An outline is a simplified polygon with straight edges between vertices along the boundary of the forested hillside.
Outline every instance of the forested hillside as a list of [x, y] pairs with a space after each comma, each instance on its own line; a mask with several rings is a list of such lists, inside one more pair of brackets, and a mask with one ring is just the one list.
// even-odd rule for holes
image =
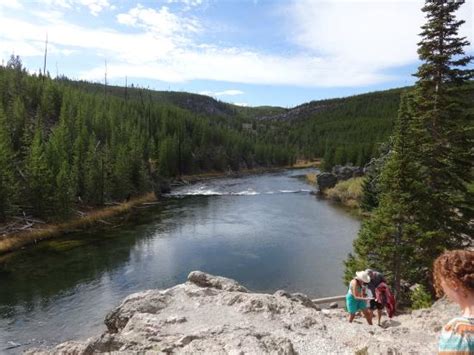
[[[408, 87], [359, 95], [345, 98], [315, 101], [302, 105], [276, 115], [262, 117], [264, 122], [270, 122], [278, 126], [282, 135], [277, 138], [296, 149], [299, 157], [311, 158], [316, 157], [323, 157], [324, 168], [328, 169], [337, 164], [352, 163], [356, 165], [365, 165], [374, 156], [378, 154], [379, 145], [387, 140], [392, 132], [399, 107], [401, 93], [413, 88]], [[470, 104], [472, 112], [474, 109], [474, 83], [472, 82], [459, 89], [462, 94], [463, 101]]]
[[[243, 124], [252, 123], [252, 129], [258, 132], [265, 142], [292, 147], [297, 158], [309, 159], [324, 158], [325, 168], [329, 169], [336, 164], [352, 163], [356, 165], [364, 165], [377, 153], [380, 143], [385, 142], [391, 134], [399, 106], [401, 93], [412, 88], [400, 88], [342, 98], [314, 101], [289, 109], [268, 106], [256, 107], [242, 107], [219, 101], [207, 96], [181, 92], [151, 91], [137, 88], [109, 87], [108, 92], [118, 97], [135, 99], [144, 102], [148, 100], [157, 101], [182, 108], [196, 113], [214, 117], [237, 129], [241, 128]], [[104, 92], [103, 84], [95, 84], [62, 79], [69, 85], [99, 94]], [[462, 88], [466, 101], [474, 101], [474, 82]]]
[[[309, 104], [318, 107], [323, 107], [319, 111], [302, 120], [292, 119], [287, 123], [290, 133], [288, 137], [287, 144], [296, 148], [300, 155], [308, 157], [324, 157], [326, 168], [330, 168], [333, 164], [344, 164], [348, 162], [358, 165], [365, 165], [371, 157], [377, 154], [379, 144], [386, 141], [392, 132], [400, 101], [400, 94], [410, 88], [405, 88], [365, 94], [346, 98], [314, 102]], [[474, 102], [474, 84], [472, 83], [461, 89], [467, 102]]]
[[[243, 120], [277, 115], [288, 111], [288, 109], [270, 106], [250, 107], [240, 106], [220, 101], [208, 96], [188, 92], [166, 91], [156, 91], [138, 87], [132, 84], [125, 87], [119, 86], [108, 86], [107, 91], [109, 94], [126, 99], [138, 100], [144, 103], [150, 100], [154, 101], [158, 101], [163, 104], [173, 105], [190, 111], [197, 114], [209, 115], [224, 118], [233, 118], [232, 122], [237, 125]], [[66, 77], [60, 77], [59, 80], [71, 87], [79, 88], [88, 92], [100, 94], [104, 92], [104, 83], [93, 83], [85, 81], [75, 81], [71, 80]]]
[[72, 85], [68, 80], [53, 80], [47, 77], [29, 75], [22, 66], [20, 58], [12, 57], [5, 67], [0, 67], [0, 218], [5, 218], [22, 210], [40, 217], [67, 216], [73, 204], [101, 205], [108, 201], [117, 201], [151, 190], [154, 182], [158, 179], [208, 171], [224, 171], [245, 168], [288, 165], [295, 155], [290, 147], [268, 143], [255, 130], [243, 128], [238, 120], [230, 121], [222, 117], [200, 115], [159, 100], [138, 90], [132, 91], [129, 96], [114, 95], [106, 86], [88, 85]]

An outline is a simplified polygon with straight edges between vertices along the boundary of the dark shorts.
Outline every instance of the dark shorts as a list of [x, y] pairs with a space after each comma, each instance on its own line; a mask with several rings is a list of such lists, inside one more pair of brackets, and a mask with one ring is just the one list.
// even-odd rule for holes
[[374, 300], [370, 300], [370, 309], [373, 310], [377, 309], [382, 310], [384, 308], [383, 304], [379, 303]]

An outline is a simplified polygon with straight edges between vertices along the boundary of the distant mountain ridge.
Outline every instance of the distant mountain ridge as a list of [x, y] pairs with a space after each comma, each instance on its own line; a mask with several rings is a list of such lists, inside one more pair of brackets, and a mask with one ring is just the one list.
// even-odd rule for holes
[[[406, 88], [398, 88], [361, 94], [352, 96], [319, 100], [315, 100], [298, 105], [292, 108], [285, 108], [277, 106], [242, 106], [229, 103], [218, 100], [210, 96], [188, 92], [170, 91], [160, 91], [134, 86], [126, 87], [108, 85], [106, 91], [110, 94], [124, 98], [138, 98], [143, 100], [147, 100], [151, 99], [174, 105], [197, 114], [226, 117], [230, 117], [239, 116], [245, 118], [267, 121], [285, 121], [302, 120], [313, 117], [316, 114], [327, 110], [351, 100], [355, 98], [368, 98], [374, 95], [398, 94]], [[94, 92], [104, 92], [104, 84], [100, 83], [93, 83], [82, 81], [75, 81], [63, 78], [62, 80], [67, 81], [69, 85], [85, 89]]]
[[[265, 106], [251, 107], [241, 106], [221, 101], [209, 96], [189, 92], [167, 91], [160, 91], [134, 86], [127, 87], [119, 86], [112, 86], [108, 85], [106, 89], [108, 94], [124, 98], [137, 99], [145, 101], [148, 100], [158, 101], [184, 109], [197, 114], [226, 117], [228, 118], [238, 116], [251, 119], [255, 118], [278, 115], [288, 111], [288, 109], [272, 106]], [[76, 81], [65, 78], [59, 79], [74, 87], [83, 89], [89, 92], [95, 93], [104, 92], [105, 88], [103, 83], [94, 83], [83, 81]]]

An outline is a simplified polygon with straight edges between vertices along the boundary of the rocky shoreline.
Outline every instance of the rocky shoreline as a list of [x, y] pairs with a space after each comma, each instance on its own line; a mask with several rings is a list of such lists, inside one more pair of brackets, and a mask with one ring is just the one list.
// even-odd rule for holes
[[105, 323], [108, 329], [102, 334], [84, 341], [71, 341], [63, 343], [52, 349], [31, 349], [26, 354], [98, 354], [102, 353], [127, 354], [133, 353], [148, 354], [330, 354], [338, 353], [351, 354], [389, 354], [412, 353], [427, 354], [436, 352], [437, 335], [443, 324], [458, 312], [455, 306], [443, 300], [436, 303], [432, 308], [413, 312], [384, 321], [383, 327], [369, 326], [360, 317], [352, 324], [347, 323], [347, 315], [343, 309], [321, 309], [307, 296], [297, 293], [291, 294], [281, 290], [272, 294], [252, 293], [234, 280], [195, 271], [189, 274], [187, 282], [165, 290], [150, 290], [130, 295], [116, 308], [106, 316]]
[[319, 193], [324, 194], [325, 190], [332, 188], [339, 182], [346, 181], [350, 179], [364, 176], [367, 170], [367, 168], [349, 165], [345, 166], [336, 165], [332, 168], [331, 172], [323, 172], [317, 175], [317, 184], [319, 189]]

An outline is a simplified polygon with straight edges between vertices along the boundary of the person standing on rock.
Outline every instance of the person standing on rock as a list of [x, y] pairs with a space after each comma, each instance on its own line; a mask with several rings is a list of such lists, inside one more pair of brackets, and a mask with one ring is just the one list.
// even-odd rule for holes
[[368, 295], [374, 298], [370, 300], [370, 309], [372, 312], [377, 309], [377, 317], [378, 325], [381, 326], [382, 311], [385, 305], [384, 303], [379, 302], [375, 299], [376, 292], [376, 288], [382, 283], [386, 283], [385, 279], [382, 273], [371, 269], [367, 269], [366, 271], [370, 278], [370, 282], [368, 283], [368, 287], [372, 295]]
[[474, 354], [474, 250], [454, 250], [445, 252], [435, 260], [433, 273], [436, 292], [438, 296], [446, 295], [448, 299], [456, 303], [461, 307], [462, 315], [451, 319], [443, 328], [439, 340], [439, 354], [443, 355], [452, 354]]
[[349, 321], [351, 324], [355, 317], [355, 315], [358, 311], [362, 311], [369, 325], [372, 325], [372, 316], [371, 312], [367, 309], [367, 303], [371, 298], [366, 296], [364, 293], [364, 290], [370, 281], [370, 277], [366, 271], [357, 271], [355, 278], [351, 280], [348, 291], [346, 297], [346, 306], [349, 313]]

